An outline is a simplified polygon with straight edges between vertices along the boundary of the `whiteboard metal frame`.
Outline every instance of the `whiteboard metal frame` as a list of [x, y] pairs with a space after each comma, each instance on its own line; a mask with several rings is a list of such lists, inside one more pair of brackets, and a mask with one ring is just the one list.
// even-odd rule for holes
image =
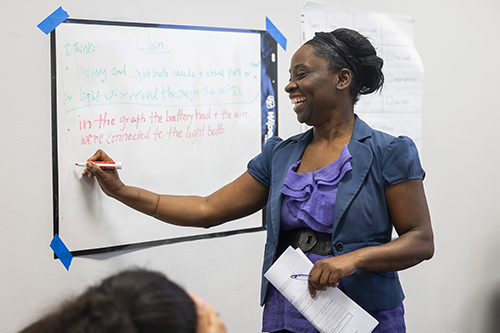
[[[275, 99], [271, 101], [266, 98], [267, 94], [261, 92], [261, 116], [262, 121], [261, 132], [261, 146], [269, 137], [278, 135], [277, 74], [277, 43], [267, 31], [229, 28], [195, 26], [129, 22], [76, 19], [72, 18], [64, 21], [63, 24], [78, 24], [143, 27], [165, 29], [198, 30], [245, 33], [258, 33], [261, 37], [261, 89], [265, 79], [267, 83], [266, 88]], [[58, 139], [57, 116], [58, 107], [57, 102], [58, 98], [57, 91], [57, 72], [56, 29], [50, 33], [51, 96], [52, 150], [53, 172], [53, 232], [54, 236], [59, 233], [60, 224], [59, 205], [59, 181], [58, 158]], [[249, 228], [172, 238], [95, 248], [70, 251], [73, 256], [79, 256], [137, 249], [161, 245], [172, 244], [197, 240], [231, 236], [238, 234], [266, 231], [265, 206], [262, 212], [262, 226]], [[274, 53], [273, 61], [264, 54]], [[59, 258], [54, 253], [54, 259]]]

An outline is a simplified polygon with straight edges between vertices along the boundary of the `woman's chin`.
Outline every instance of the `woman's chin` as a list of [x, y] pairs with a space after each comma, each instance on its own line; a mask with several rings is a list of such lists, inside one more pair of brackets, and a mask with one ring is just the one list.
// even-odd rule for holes
[[296, 114], [297, 121], [302, 124], [306, 124], [307, 123], [307, 119], [303, 113], [299, 112], [296, 111], [298, 110], [294, 110], [294, 111]]
[[309, 126], [313, 126], [314, 125], [310, 124], [307, 118], [300, 114], [297, 114], [297, 120], [300, 124], [304, 124]]

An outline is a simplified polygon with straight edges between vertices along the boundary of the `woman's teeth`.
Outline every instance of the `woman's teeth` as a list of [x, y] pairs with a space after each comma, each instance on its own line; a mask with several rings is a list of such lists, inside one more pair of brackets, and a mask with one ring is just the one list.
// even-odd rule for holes
[[299, 98], [294, 98], [291, 100], [292, 104], [295, 104], [293, 105], [297, 106], [303, 103], [306, 99], [307, 98], [301, 97]]

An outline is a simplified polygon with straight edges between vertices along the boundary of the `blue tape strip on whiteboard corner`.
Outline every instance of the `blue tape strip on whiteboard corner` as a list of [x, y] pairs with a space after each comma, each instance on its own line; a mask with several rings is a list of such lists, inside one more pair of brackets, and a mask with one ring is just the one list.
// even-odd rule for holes
[[56, 10], [39, 24], [36, 26], [46, 34], [48, 34], [52, 31], [69, 17], [68, 13], [61, 8], [63, 7], [60, 7]]
[[51, 242], [50, 246], [59, 259], [69, 272], [69, 268], [71, 264], [73, 257], [71, 253], [59, 237], [57, 233], [55, 235]]
[[266, 30], [275, 40], [278, 44], [282, 46], [282, 47], [286, 52], [286, 48], [287, 40], [276, 27], [269, 19], [270, 18], [266, 17]]

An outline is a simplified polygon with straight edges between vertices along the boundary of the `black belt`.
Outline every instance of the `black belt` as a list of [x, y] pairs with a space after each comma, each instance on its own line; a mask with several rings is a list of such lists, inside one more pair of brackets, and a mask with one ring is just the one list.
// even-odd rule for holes
[[291, 245], [296, 250], [299, 246], [304, 253], [309, 252], [325, 256], [333, 254], [332, 238], [332, 234], [317, 232], [309, 228], [302, 228], [294, 229], [287, 231], [281, 231], [279, 240], [277, 258]]

